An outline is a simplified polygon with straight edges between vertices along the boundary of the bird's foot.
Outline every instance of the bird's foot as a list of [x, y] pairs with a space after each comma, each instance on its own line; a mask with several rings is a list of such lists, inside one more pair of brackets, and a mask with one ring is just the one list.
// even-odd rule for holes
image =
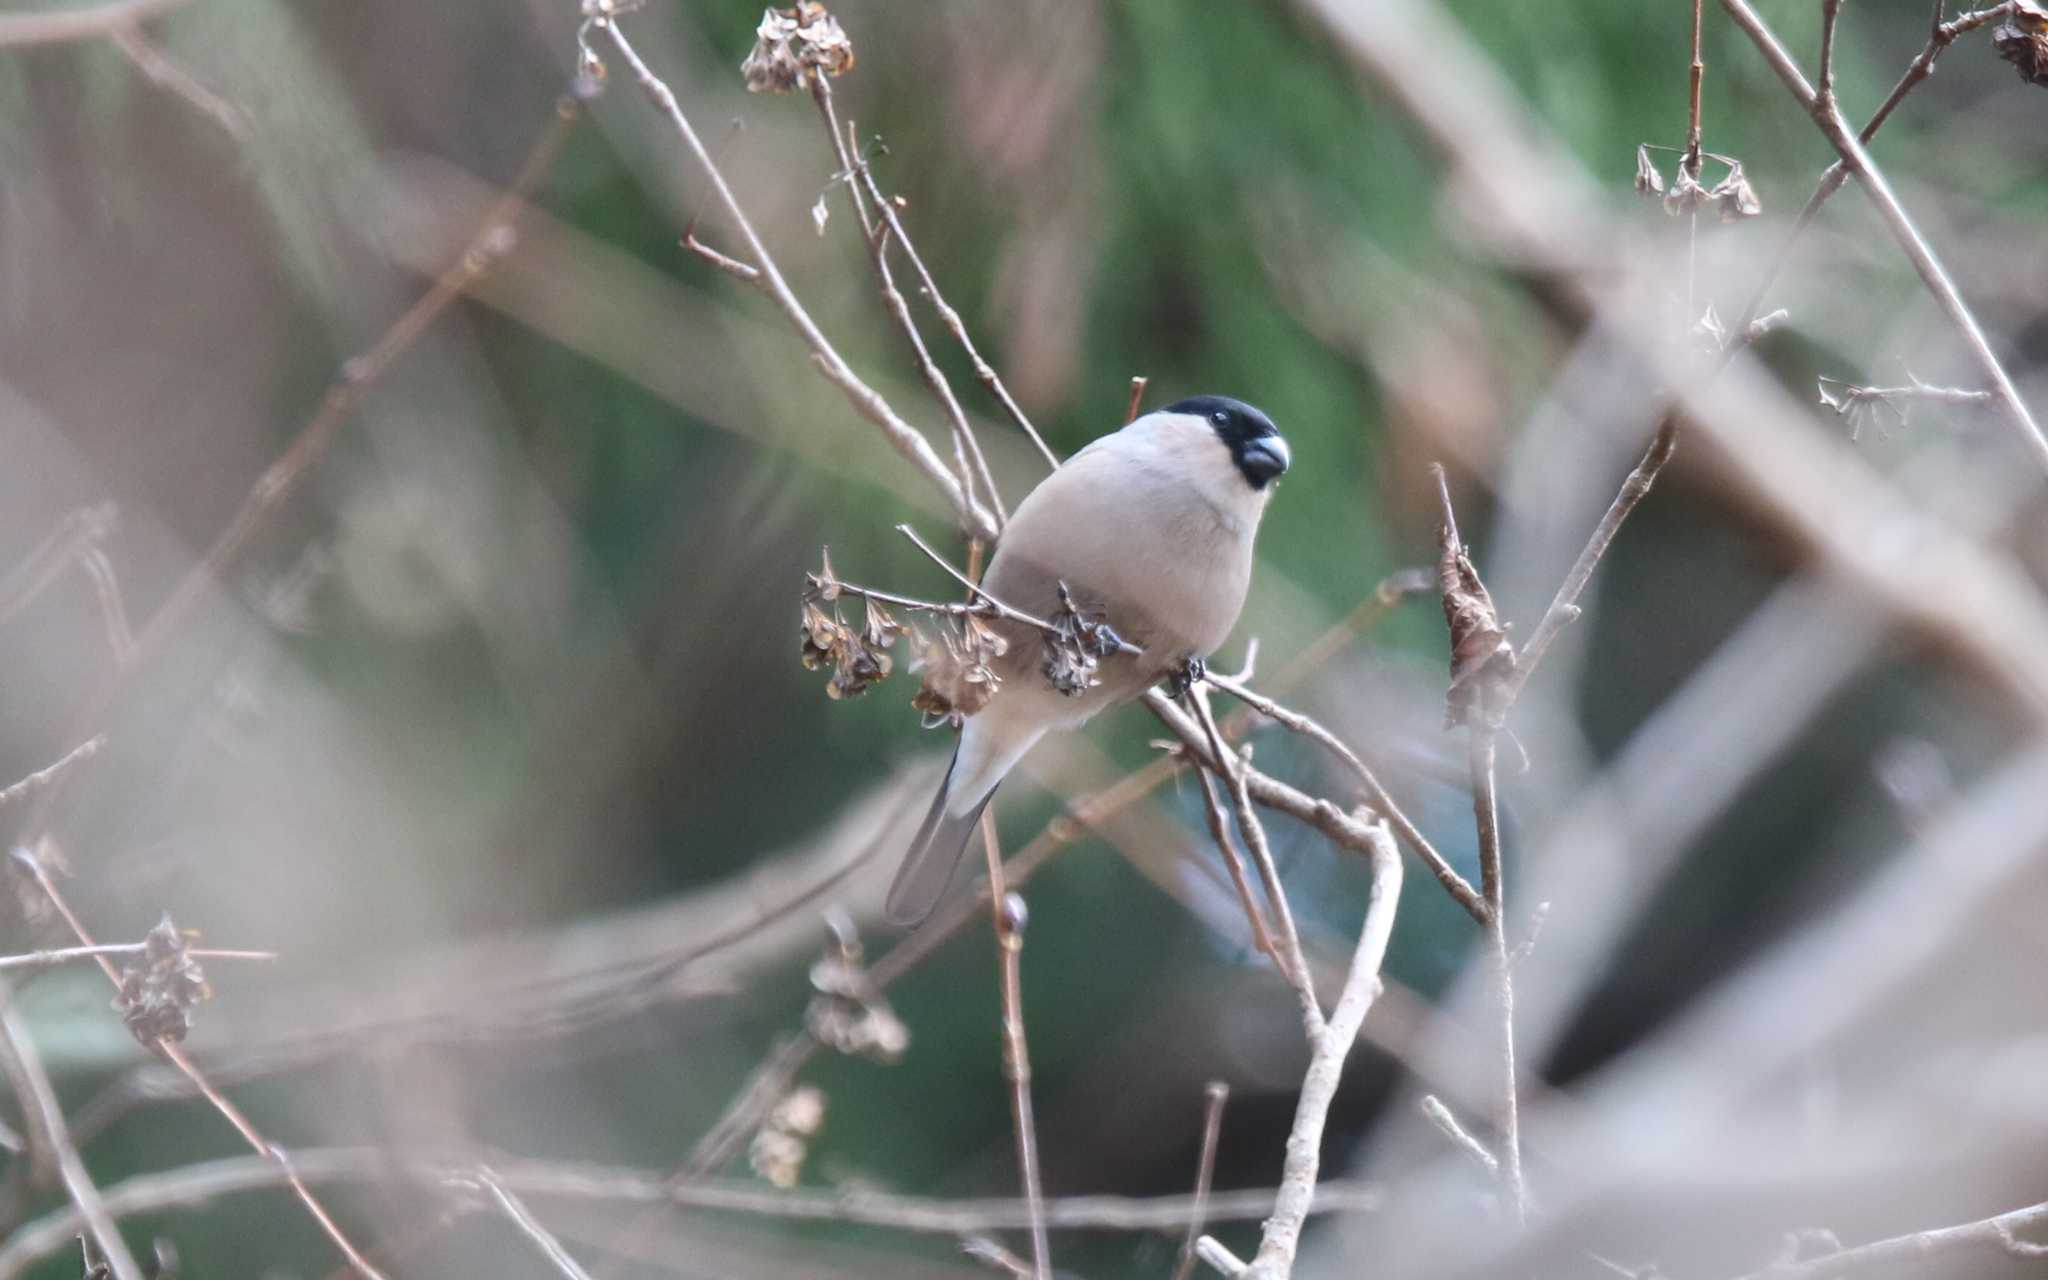
[[1206, 677], [1206, 665], [1203, 659], [1197, 656], [1189, 656], [1182, 665], [1169, 673], [1166, 679], [1166, 690], [1169, 698], [1177, 700], [1186, 696], [1191, 688]]

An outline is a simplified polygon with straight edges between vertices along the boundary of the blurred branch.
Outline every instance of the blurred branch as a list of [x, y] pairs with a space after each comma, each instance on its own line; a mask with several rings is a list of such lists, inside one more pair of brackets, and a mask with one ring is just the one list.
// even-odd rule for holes
[[202, 83], [148, 40], [133, 22], [117, 26], [108, 33], [109, 39], [128, 61], [151, 83], [181, 99], [212, 120], [236, 143], [248, 142], [249, 124], [242, 111]]
[[[37, 969], [54, 967], [76, 960], [111, 956], [144, 954], [148, 943], [125, 943], [121, 944], [99, 944], [0, 956], [0, 972], [18, 969]], [[267, 951], [224, 949], [189, 948], [183, 953], [195, 959], [225, 959], [274, 960], [277, 953]]]
[[[1964, 300], [1855, 133], [1851, 131], [1833, 96], [1831, 62], [1824, 62], [1825, 77], [1820, 92], [1808, 84], [1786, 47], [1746, 0], [1722, 0], [1723, 7], [1754, 43], [1787, 88], [1812, 117], [1853, 175], [1857, 176], [1918, 275], [1955, 326], [1971, 356], [2036, 461], [2048, 469], [2048, 436], [2043, 435]], [[1830, 0], [1824, 13], [1832, 14], [1839, 0]], [[1824, 34], [1832, 32], [1833, 22], [1824, 23]]]
[[1205, 1222], [1205, 1211], [1212, 1181], [1223, 1112], [1229, 1096], [1229, 1085], [1221, 1080], [1209, 1082], [1205, 1090], [1205, 1107], [1193, 1205], [1182, 1247], [1172, 1280], [1189, 1280], [1197, 1260], [1197, 1248]]
[[88, 1230], [116, 1280], [143, 1280], [142, 1269], [124, 1242], [70, 1135], [53, 1087], [8, 992], [0, 986], [0, 1068], [14, 1085], [35, 1158], [54, 1164], [78, 1217]]
[[2016, 1233], [2048, 1226], [2048, 1202], [1960, 1225], [1911, 1233], [1797, 1262], [1778, 1263], [1747, 1275], [1743, 1280], [1828, 1280], [1870, 1269], [1890, 1269], [1904, 1263], [1927, 1263], [1930, 1259], [1958, 1252], [2002, 1251], [2011, 1258], [2034, 1260], [2048, 1258], [2048, 1244], [2022, 1240]]
[[553, 1234], [535, 1218], [520, 1199], [506, 1187], [497, 1174], [488, 1168], [480, 1168], [473, 1175], [475, 1184], [480, 1185], [500, 1211], [519, 1229], [559, 1274], [571, 1280], [591, 1280], [589, 1274], [567, 1251]]
[[[831, 1222], [949, 1236], [1029, 1227], [1030, 1208], [1020, 1199], [939, 1199], [861, 1191], [779, 1191], [744, 1182], [675, 1183], [657, 1173], [584, 1164], [528, 1160], [493, 1160], [490, 1168], [505, 1188], [528, 1199], [659, 1205], [787, 1221]], [[241, 1155], [193, 1164], [166, 1171], [138, 1175], [103, 1189], [102, 1201], [114, 1219], [200, 1205], [222, 1195], [283, 1186], [287, 1172], [272, 1161]], [[474, 1178], [477, 1161], [437, 1161], [375, 1148], [312, 1148], [293, 1153], [295, 1175], [311, 1183], [398, 1186]], [[1084, 1196], [1050, 1198], [1043, 1205], [1048, 1228], [1058, 1230], [1177, 1231], [1195, 1211], [1192, 1195], [1152, 1197]], [[85, 1222], [74, 1205], [29, 1222], [0, 1244], [0, 1275], [14, 1275], [29, 1262], [68, 1245]], [[1328, 1182], [1317, 1188], [1311, 1214], [1368, 1213], [1381, 1202], [1376, 1188], [1355, 1182]], [[1212, 1192], [1205, 1207], [1210, 1221], [1253, 1220], [1272, 1210], [1272, 1190]]]
[[[345, 362], [314, 416], [302, 427], [289, 446], [258, 478], [231, 520], [149, 620], [133, 647], [133, 660], [121, 664], [93, 695], [80, 719], [83, 730], [93, 727], [190, 615], [207, 590], [225, 581], [227, 570], [288, 501], [310, 469], [320, 461], [368, 388], [480, 277], [517, 242], [511, 221], [526, 197], [550, 171], [563, 143], [582, 114], [583, 96], [595, 90], [581, 78], [556, 101], [553, 118], [535, 142], [510, 188], [494, 201], [461, 256], [367, 351]], [[51, 789], [26, 829], [39, 836], [63, 785]]]
[[1499, 1176], [1501, 1170], [1498, 1158], [1464, 1127], [1446, 1105], [1435, 1094], [1425, 1094], [1419, 1101], [1419, 1111], [1455, 1146], [1470, 1156], [1491, 1175]]
[[642, 60], [607, 10], [591, 12], [590, 23], [606, 34], [633, 72], [639, 85], [674, 129], [718, 195], [726, 213], [746, 243], [758, 276], [752, 281], [776, 305], [812, 352], [813, 362], [826, 379], [839, 387], [855, 410], [879, 428], [892, 447], [931, 481], [964, 516], [967, 533], [993, 543], [999, 530], [994, 516], [971, 499], [928, 441], [846, 363], [796, 297], [707, 149], [682, 111], [672, 90]]
[[0, 620], [11, 618], [50, 586], [74, 562], [93, 584], [116, 666], [126, 667], [134, 658], [134, 639], [118, 580], [104, 546], [118, 527], [118, 510], [112, 502], [72, 510], [60, 519], [50, 534], [0, 582]]
[[104, 743], [104, 736], [96, 736], [85, 741], [45, 768], [30, 774], [0, 790], [0, 809], [6, 808], [51, 786], [77, 765], [93, 757]]
[[1402, 863], [1393, 838], [1383, 823], [1371, 826], [1372, 880], [1366, 914], [1348, 977], [1326, 1024], [1310, 1036], [1311, 1054], [1286, 1147], [1282, 1180], [1271, 1216], [1265, 1220], [1260, 1248], [1249, 1268], [1240, 1273], [1257, 1280], [1283, 1280], [1291, 1274], [1300, 1236], [1317, 1194], [1320, 1150], [1329, 1108], [1342, 1077], [1344, 1063], [1362, 1023], [1381, 990], [1380, 968], [1391, 936], [1402, 878]]
[[67, 42], [113, 36], [118, 31], [183, 6], [188, 0], [115, 0], [111, 3], [79, 8], [58, 8], [42, 12], [0, 14], [0, 48], [20, 47]]

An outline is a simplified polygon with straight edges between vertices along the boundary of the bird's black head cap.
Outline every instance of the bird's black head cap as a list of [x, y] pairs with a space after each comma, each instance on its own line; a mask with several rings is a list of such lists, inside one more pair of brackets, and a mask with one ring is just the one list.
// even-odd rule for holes
[[1230, 449], [1233, 462], [1252, 488], [1261, 489], [1288, 469], [1291, 459], [1290, 450], [1270, 418], [1258, 408], [1234, 398], [1214, 395], [1203, 395], [1182, 400], [1167, 406], [1163, 412], [1199, 417], [1208, 422], [1218, 437]]

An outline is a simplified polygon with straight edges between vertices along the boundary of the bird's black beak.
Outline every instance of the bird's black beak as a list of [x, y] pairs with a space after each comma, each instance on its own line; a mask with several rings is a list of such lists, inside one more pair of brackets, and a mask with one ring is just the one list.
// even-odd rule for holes
[[1260, 488], [1287, 471], [1291, 462], [1291, 451], [1285, 439], [1276, 434], [1252, 439], [1245, 442], [1239, 460], [1240, 469], [1255, 488]]

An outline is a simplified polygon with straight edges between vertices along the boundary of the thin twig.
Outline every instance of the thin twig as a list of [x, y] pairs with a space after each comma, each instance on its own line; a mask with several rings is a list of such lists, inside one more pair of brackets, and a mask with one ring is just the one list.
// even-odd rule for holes
[[1189, 1280], [1197, 1260], [1196, 1248], [1205, 1224], [1205, 1211], [1212, 1181], [1223, 1111], [1229, 1097], [1229, 1086], [1224, 1081], [1211, 1081], [1205, 1089], [1205, 1107], [1193, 1207], [1180, 1255], [1172, 1280]]
[[1830, 93], [1823, 95], [1810, 86], [1782, 42], [1746, 0], [1722, 0], [1722, 5], [1751, 40], [1838, 153], [1850, 172], [1859, 178], [1875, 206], [1918, 275], [1955, 326], [1966, 347], [2037, 463], [2048, 469], [2048, 443], [1966, 303], [1856, 134], [1851, 130]]
[[30, 774], [0, 791], [0, 810], [49, 787], [76, 765], [94, 756], [104, 743], [104, 736], [96, 736], [87, 740], [56, 761], [41, 770]]
[[1964, 1251], [2001, 1251], [2011, 1257], [2034, 1260], [2048, 1258], [2048, 1244], [2022, 1240], [2016, 1233], [2048, 1228], [2048, 1202], [1960, 1225], [1910, 1233], [1800, 1261], [1775, 1264], [1752, 1273], [1743, 1280], [1826, 1280], [1870, 1269], [1890, 1270], [1902, 1263], [1926, 1263], [1933, 1258]]
[[117, 26], [109, 34], [109, 39], [130, 63], [151, 83], [186, 102], [214, 122], [236, 143], [246, 143], [250, 128], [242, 111], [201, 82], [148, 40], [133, 22]]
[[[988, 463], [949, 379], [933, 358], [898, 286], [888, 260], [889, 241], [898, 224], [885, 208], [876, 211], [888, 219], [879, 230], [873, 225], [856, 171], [863, 164], [841, 134], [827, 76], [811, 74], [812, 95], [835, 151], [849, 200], [860, 223], [885, 307], [909, 343], [920, 375], [946, 415], [955, 452], [956, 476], [962, 493], [972, 502], [978, 483], [986, 495], [998, 528], [1007, 518]], [[962, 527], [969, 527], [968, 513], [961, 509]]]
[[894, 201], [885, 198], [866, 158], [855, 151], [853, 159], [854, 171], [868, 191], [870, 200], [917, 274], [920, 290], [931, 303], [968, 358], [977, 378], [996, 399], [1010, 418], [1028, 438], [1051, 468], [1058, 469], [1059, 459], [1024, 413], [995, 369], [976, 348], [960, 315], [945, 299], [903, 224]]
[[1315, 1198], [1321, 1147], [1329, 1109], [1342, 1078], [1343, 1067], [1361, 1025], [1383, 988], [1380, 972], [1393, 927], [1402, 878], [1402, 863], [1395, 841], [1383, 822], [1372, 825], [1372, 879], [1366, 914], [1348, 975], [1329, 1019], [1310, 1036], [1311, 1056], [1286, 1145], [1282, 1178], [1271, 1215], [1265, 1220], [1260, 1247], [1246, 1275], [1258, 1280], [1283, 1280], [1291, 1273], [1300, 1237]]
[[[1952, 22], [1943, 22], [1943, 0], [1936, 0], [1929, 41], [1911, 63], [1886, 98], [1857, 135], [1864, 144], [1869, 143], [1908, 94], [1931, 75], [1942, 52], [1961, 35], [2003, 17], [2012, 8], [2008, 2], [1963, 15]], [[1821, 207], [1842, 187], [1850, 174], [1845, 162], [1838, 159], [1825, 171], [1761, 278], [1756, 282], [1732, 332], [1746, 340], [1770, 288], [1789, 261], [1791, 253], [1815, 219]]]
[[1132, 376], [1125, 424], [1136, 420], [1140, 413], [1149, 380], [1146, 375]]
[[[563, 1162], [499, 1159], [490, 1165], [505, 1187], [528, 1199], [651, 1205], [796, 1222], [831, 1222], [946, 1236], [1028, 1228], [1031, 1209], [1020, 1198], [941, 1199], [861, 1191], [781, 1191], [742, 1181], [678, 1184], [656, 1172]], [[199, 1205], [222, 1195], [283, 1186], [287, 1174], [277, 1164], [252, 1156], [235, 1156], [137, 1176], [102, 1189], [102, 1201], [113, 1219]], [[294, 1153], [297, 1176], [311, 1183], [365, 1185], [443, 1184], [474, 1175], [477, 1160], [424, 1161], [379, 1148], [320, 1148]], [[1195, 1210], [1192, 1195], [1156, 1197], [1076, 1196], [1047, 1199], [1043, 1214], [1049, 1229], [1179, 1232]], [[84, 1223], [75, 1206], [66, 1206], [25, 1225], [0, 1244], [0, 1275], [15, 1274], [30, 1262], [70, 1243]], [[1211, 1193], [1205, 1213], [1211, 1222], [1255, 1220], [1272, 1209], [1272, 1188]], [[1377, 1188], [1354, 1181], [1319, 1186], [1311, 1212], [1318, 1214], [1371, 1212], [1381, 1206]]]
[[1021, 992], [1021, 954], [1027, 917], [1023, 898], [1007, 890], [993, 810], [984, 809], [980, 819], [990, 883], [992, 923], [1000, 956], [1004, 1075], [1009, 1087], [1020, 1171], [1030, 1218], [1033, 1280], [1051, 1280], [1050, 1249], [1044, 1214], [1044, 1202], [1030, 1088], [1031, 1074]]
[[1500, 1160], [1463, 1126], [1446, 1105], [1435, 1094], [1425, 1094], [1419, 1101], [1419, 1110], [1453, 1145], [1470, 1156], [1491, 1175], [1498, 1176], [1500, 1172]]
[[1282, 974], [1297, 993], [1301, 1003], [1305, 1031], [1312, 1040], [1322, 1032], [1325, 1021], [1286, 895], [1262, 824], [1255, 811], [1246, 780], [1247, 763], [1224, 743], [1200, 681], [1189, 686], [1186, 699], [1203, 731], [1209, 750], [1208, 760], [1218, 768], [1232, 798], [1238, 825], [1258, 869], [1272, 915], [1273, 935], [1280, 948]]
[[27, 1125], [41, 1152], [53, 1162], [74, 1207], [117, 1280], [143, 1280], [143, 1271], [123, 1240], [69, 1133], [54, 1089], [7, 990], [0, 988], [0, 1052], [7, 1077], [17, 1083], [17, 1095]]
[[[71, 947], [0, 956], [0, 972], [22, 969], [38, 969], [54, 967], [77, 960], [107, 956], [144, 954], [147, 943], [122, 943]], [[258, 950], [188, 948], [183, 953], [195, 959], [275, 960], [278, 953]]]
[[923, 434], [906, 422], [886, 400], [851, 369], [794, 294], [718, 166], [684, 113], [670, 87], [649, 69], [613, 18], [593, 18], [631, 69], [638, 84], [672, 126], [716, 192], [730, 220], [744, 240], [759, 277], [754, 281], [778, 308], [810, 350], [818, 371], [842, 391], [851, 406], [877, 427], [895, 450], [925, 475], [955, 508], [967, 512], [969, 534], [993, 541], [998, 530], [993, 515], [973, 502]]
[[520, 1200], [490, 1168], [481, 1168], [475, 1172], [475, 1179], [507, 1218], [512, 1221], [561, 1275], [571, 1280], [591, 1280], [590, 1275], [562, 1245], [557, 1237], [535, 1218]]
[[1243, 859], [1229, 834], [1228, 821], [1224, 816], [1209, 770], [1199, 768], [1194, 771], [1204, 802], [1205, 817], [1212, 836], [1223, 855], [1226, 867], [1250, 926], [1254, 948], [1284, 970], [1285, 963], [1250, 885]]

